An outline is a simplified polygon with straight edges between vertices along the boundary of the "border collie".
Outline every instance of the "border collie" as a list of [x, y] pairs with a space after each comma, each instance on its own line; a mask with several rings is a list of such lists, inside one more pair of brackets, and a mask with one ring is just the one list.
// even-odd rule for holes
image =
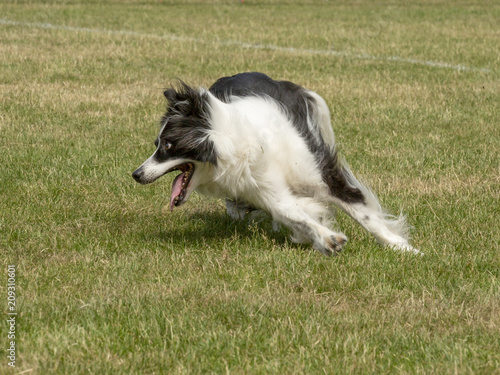
[[383, 244], [399, 250], [420, 253], [408, 243], [404, 216], [394, 217], [384, 212], [376, 196], [355, 177], [347, 166], [338, 157], [328, 108], [324, 100], [317, 94], [291, 82], [273, 80], [264, 74], [252, 72], [221, 78], [208, 89], [194, 88], [182, 82], [178, 88], [170, 88], [163, 92], [168, 101], [167, 110], [161, 121], [161, 129], [155, 142], [156, 150], [133, 174], [133, 178], [141, 184], [147, 184], [172, 171], [180, 172], [174, 180], [170, 200], [170, 209], [185, 203], [194, 190], [202, 194], [226, 199], [227, 212], [233, 219], [242, 219], [248, 214], [263, 211], [271, 215], [274, 223], [280, 223], [292, 230], [292, 241], [299, 243], [312, 242], [314, 248], [327, 256], [340, 252], [348, 240], [344, 234], [330, 229], [335, 206], [341, 208]]

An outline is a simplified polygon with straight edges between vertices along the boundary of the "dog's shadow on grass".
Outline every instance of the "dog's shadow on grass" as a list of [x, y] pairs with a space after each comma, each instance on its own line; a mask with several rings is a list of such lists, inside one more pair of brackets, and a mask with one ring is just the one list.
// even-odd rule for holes
[[143, 237], [146, 242], [152, 241], [155, 242], [159, 240], [178, 246], [211, 242], [224, 241], [231, 239], [236, 241], [251, 237], [258, 235], [269, 240], [284, 244], [287, 242], [288, 233], [286, 229], [282, 227], [279, 231], [273, 231], [271, 217], [266, 217], [260, 220], [250, 220], [246, 218], [242, 220], [234, 220], [225, 212], [208, 212], [199, 211], [186, 213], [169, 221], [166, 225], [149, 232], [144, 232]]

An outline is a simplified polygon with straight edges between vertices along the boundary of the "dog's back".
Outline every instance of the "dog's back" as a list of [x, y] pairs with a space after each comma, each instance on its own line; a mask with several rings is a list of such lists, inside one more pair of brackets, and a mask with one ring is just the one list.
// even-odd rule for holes
[[220, 100], [227, 103], [236, 97], [245, 97], [254, 96], [271, 98], [279, 104], [290, 119], [294, 127], [305, 141], [310, 151], [314, 156], [322, 174], [323, 179], [333, 195], [345, 201], [352, 203], [364, 201], [364, 197], [359, 189], [348, 181], [345, 170], [339, 162], [334, 143], [334, 136], [330, 121], [330, 115], [327, 105], [319, 95], [291, 82], [274, 80], [262, 73], [254, 72], [248, 72], [218, 79], [208, 90]]

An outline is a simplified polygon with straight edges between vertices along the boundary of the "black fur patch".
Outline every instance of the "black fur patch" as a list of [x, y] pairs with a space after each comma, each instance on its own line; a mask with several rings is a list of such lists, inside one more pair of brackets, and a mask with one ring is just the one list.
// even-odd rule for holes
[[248, 96], [267, 96], [272, 98], [280, 104], [293, 123], [296, 129], [305, 140], [309, 149], [313, 154], [322, 172], [322, 178], [329, 187], [332, 195], [348, 203], [359, 203], [364, 202], [364, 197], [361, 191], [349, 183], [347, 179], [347, 174], [338, 159], [337, 151], [325, 143], [322, 138], [318, 139], [309, 129], [307, 122], [308, 115], [316, 111], [316, 103], [314, 98], [302, 87], [291, 82], [285, 81], [275, 81], [263, 73], [252, 72], [238, 74], [233, 76], [220, 78], [209, 89], [212, 94], [222, 101], [229, 102], [231, 96], [243, 97]]
[[[184, 157], [192, 160], [217, 164], [217, 155], [212, 141], [208, 139], [208, 130], [210, 130], [209, 115], [208, 96], [206, 92], [194, 89], [181, 81], [181, 86], [178, 88], [169, 88], [163, 92], [169, 103], [167, 110], [161, 121], [161, 125], [164, 126], [158, 140], [162, 146], [158, 150], [156, 157], [161, 160], [171, 157]], [[165, 147], [168, 143], [171, 147]]]

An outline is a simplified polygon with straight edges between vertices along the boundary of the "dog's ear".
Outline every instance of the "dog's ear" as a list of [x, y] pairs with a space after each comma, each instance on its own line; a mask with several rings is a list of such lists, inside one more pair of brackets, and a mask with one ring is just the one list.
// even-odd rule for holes
[[177, 89], [171, 88], [164, 91], [164, 96], [168, 99], [169, 105], [169, 110], [180, 115], [187, 116], [202, 116], [207, 110], [205, 107], [207, 94], [202, 91], [193, 88], [181, 81], [180, 80], [181, 87]]
[[176, 100], [177, 96], [175, 89], [171, 88], [164, 90], [164, 95], [170, 104], [174, 104]]
[[186, 92], [184, 87], [181, 89], [177, 90], [173, 88], [170, 88], [164, 91], [164, 95], [168, 101], [168, 107], [174, 112], [178, 114], [186, 116], [191, 114], [192, 110], [192, 103], [189, 96]]

